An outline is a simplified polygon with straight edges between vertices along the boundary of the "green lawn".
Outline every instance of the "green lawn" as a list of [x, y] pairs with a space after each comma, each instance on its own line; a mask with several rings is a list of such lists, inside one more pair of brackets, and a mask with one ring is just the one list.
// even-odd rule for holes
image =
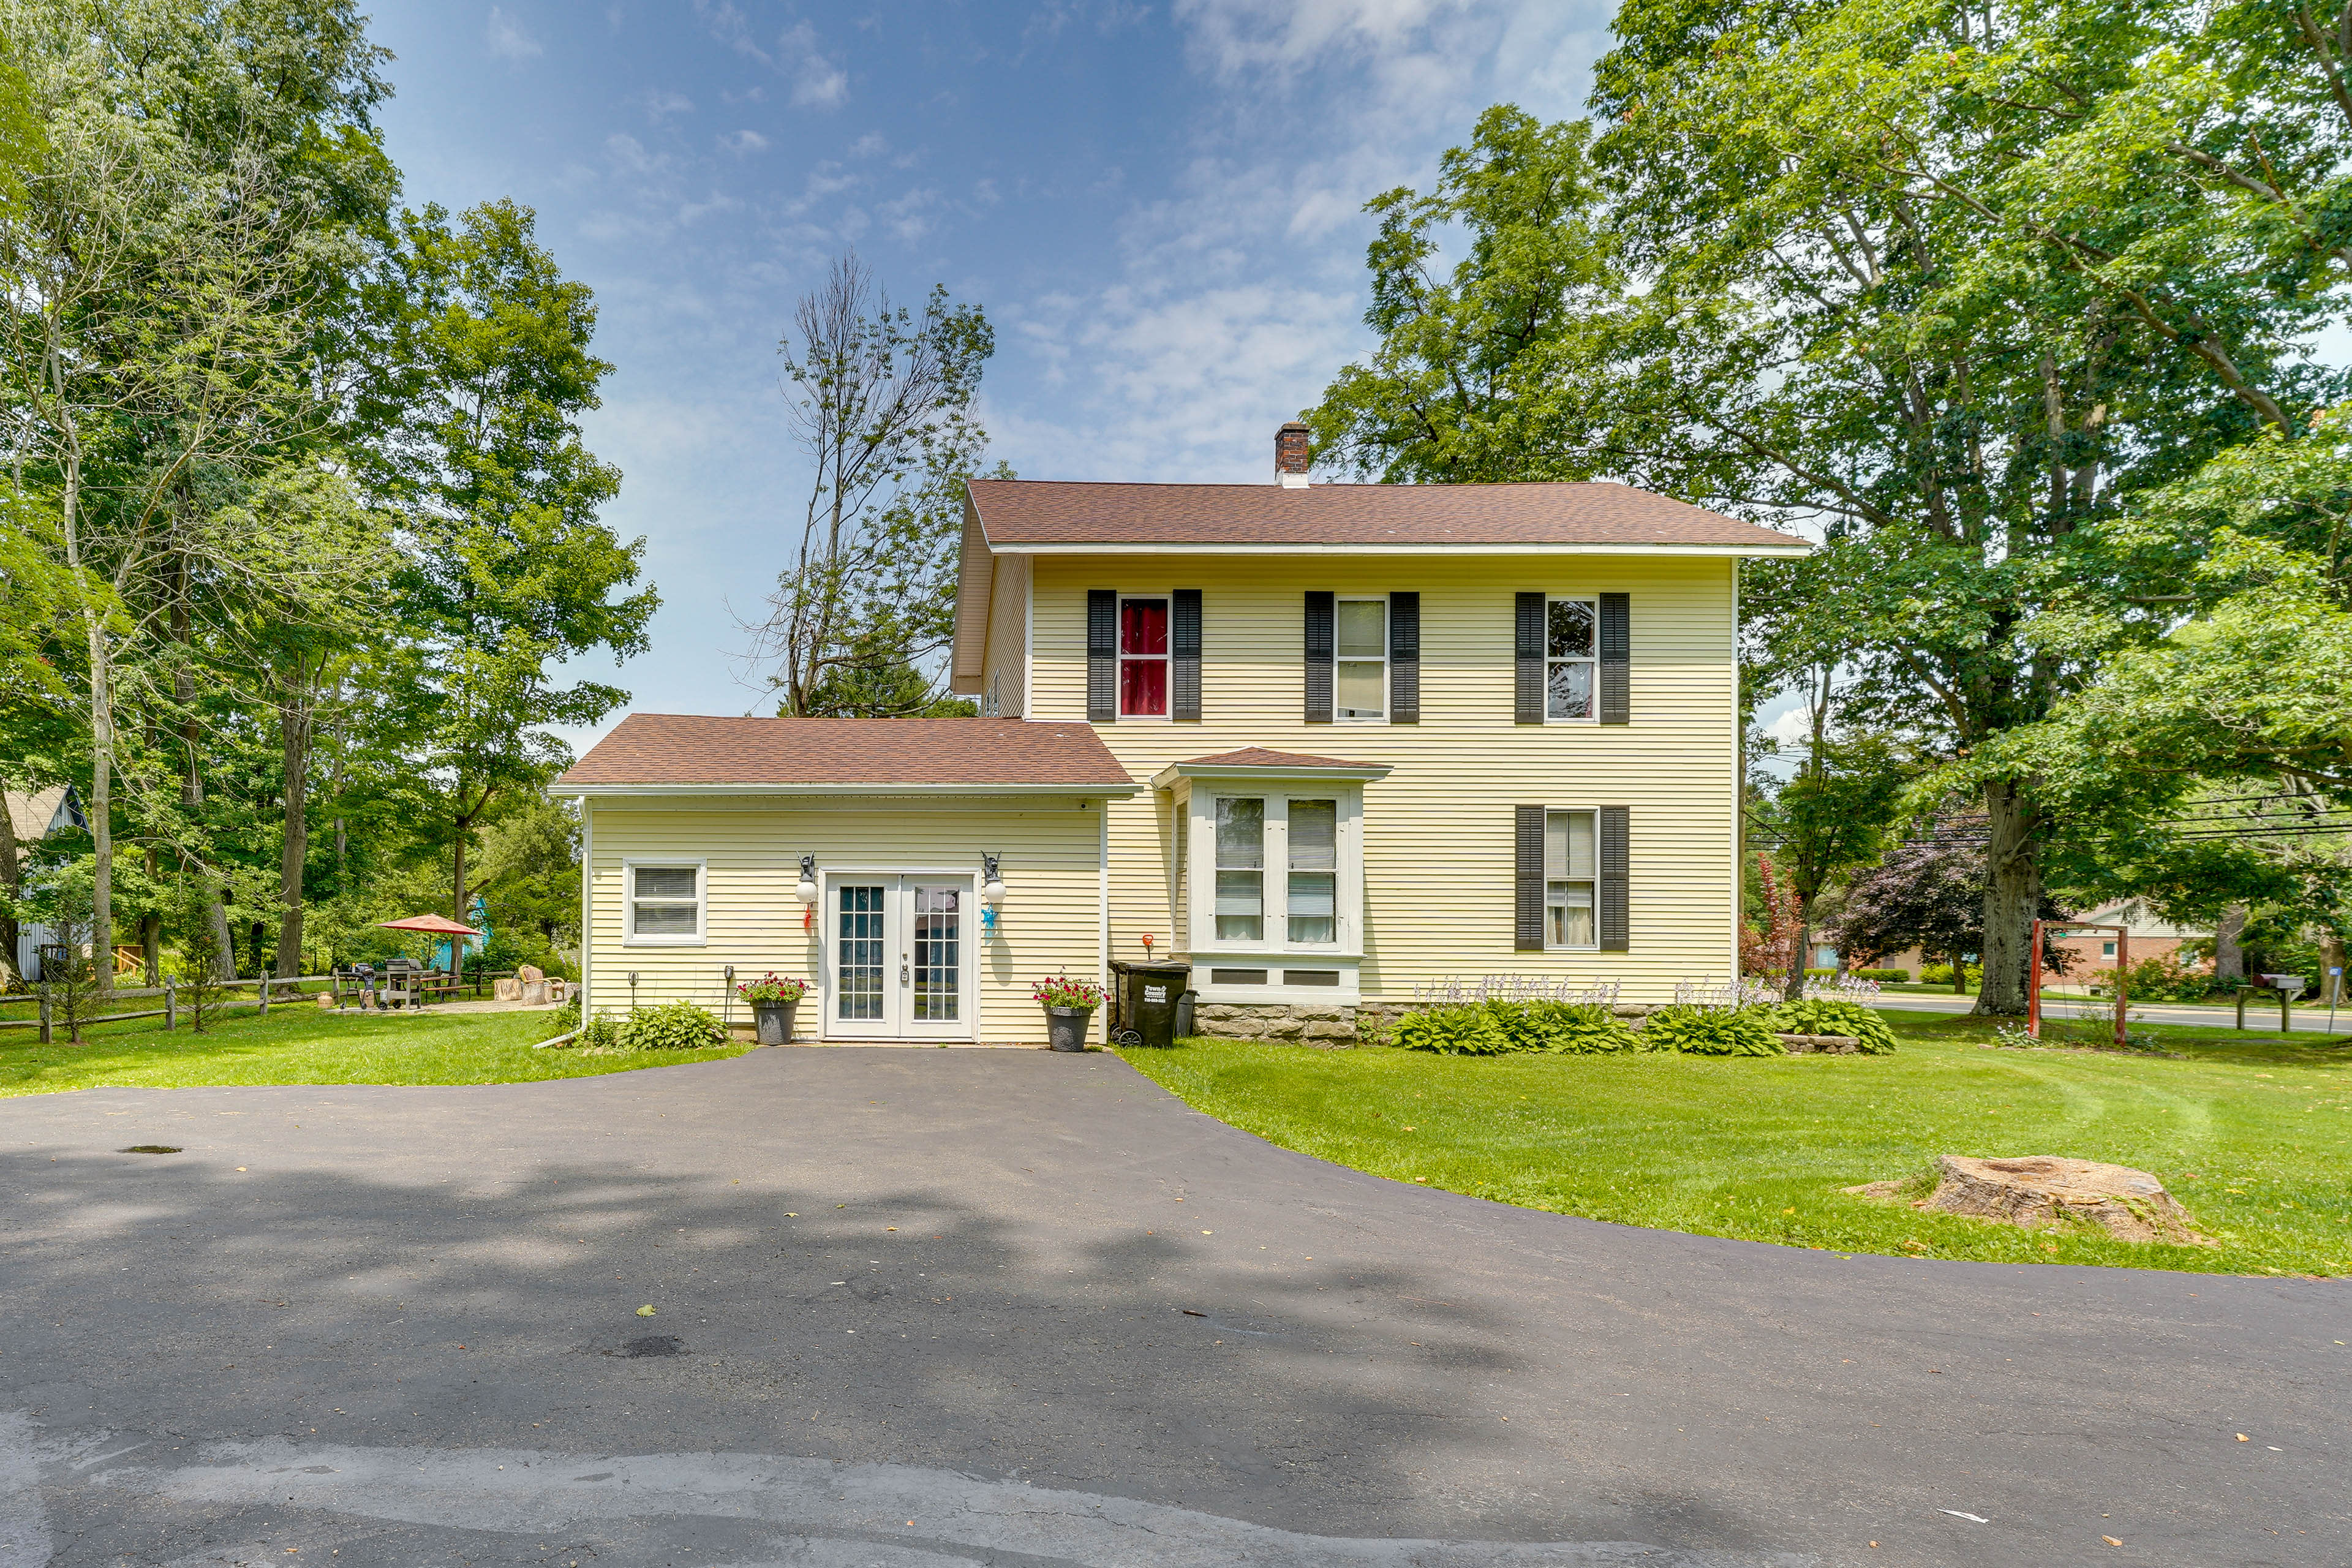
[[157, 1019], [98, 1026], [83, 1046], [39, 1045], [34, 1030], [0, 1030], [0, 1096], [105, 1087], [167, 1088], [219, 1085], [324, 1084], [465, 1085], [580, 1077], [737, 1056], [747, 1047], [735, 1044], [687, 1053], [651, 1052], [586, 1055], [565, 1049], [532, 1050], [530, 1046], [561, 1032], [560, 1015], [548, 1013], [382, 1015], [334, 1014], [307, 1005], [273, 1006], [267, 1020], [238, 1008], [196, 1036], [183, 1015], [178, 1029], [165, 1033]]
[[[2152, 1026], [2168, 1058], [2080, 1051], [1986, 1049], [1987, 1024], [1884, 1009], [1902, 1047], [1893, 1056], [1717, 1059], [1673, 1056], [1450, 1058], [1384, 1048], [1337, 1051], [1196, 1038], [1169, 1051], [1122, 1049], [1125, 1059], [1195, 1107], [1283, 1146], [1380, 1175], [1530, 1207], [1636, 1226], [1842, 1251], [1988, 1260], [2137, 1266], [2206, 1271], [2352, 1275], [2352, 1205], [2344, 1174], [2352, 1147], [2352, 1038]], [[1979, 1156], [2051, 1154], [2114, 1162], [2158, 1173], [2221, 1247], [2126, 1245], [2095, 1230], [2041, 1233], [1847, 1196], [1843, 1187], [1921, 1173], [1942, 1152]]]

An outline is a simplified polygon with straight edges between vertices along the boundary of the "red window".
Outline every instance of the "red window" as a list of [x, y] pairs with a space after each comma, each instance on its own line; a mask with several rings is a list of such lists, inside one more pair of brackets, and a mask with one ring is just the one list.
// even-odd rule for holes
[[1164, 716], [1168, 711], [1168, 601], [1163, 598], [1128, 598], [1120, 602], [1119, 679], [1119, 712], [1124, 716]]

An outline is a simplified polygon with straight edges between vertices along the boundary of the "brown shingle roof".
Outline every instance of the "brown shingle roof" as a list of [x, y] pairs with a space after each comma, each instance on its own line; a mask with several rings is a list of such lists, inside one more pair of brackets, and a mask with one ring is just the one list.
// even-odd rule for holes
[[946, 786], [1132, 786], [1133, 782], [1087, 724], [975, 718], [878, 719], [727, 717], [632, 713], [565, 773], [554, 787], [611, 785]]
[[1317, 755], [1287, 752], [1259, 747], [1252, 747], [1232, 752], [1183, 760], [1174, 765], [1181, 767], [1251, 767], [1323, 768], [1361, 770], [1380, 766], [1376, 764], [1334, 759]]
[[1435, 485], [1322, 484], [1296, 489], [1268, 484], [1161, 484], [977, 479], [969, 482], [971, 500], [992, 548], [1100, 544], [1385, 546], [1592, 546], [1803, 549], [1804, 541], [1630, 486], [1603, 482]]

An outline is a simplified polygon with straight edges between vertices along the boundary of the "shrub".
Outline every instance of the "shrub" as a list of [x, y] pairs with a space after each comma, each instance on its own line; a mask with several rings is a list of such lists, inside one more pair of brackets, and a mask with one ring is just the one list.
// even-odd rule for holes
[[1781, 1004], [1770, 1009], [1768, 1026], [1780, 1033], [1851, 1037], [1858, 1039], [1862, 1052], [1880, 1055], [1895, 1050], [1895, 1039], [1890, 1027], [1874, 1011], [1859, 1004], [1824, 997], [1811, 997]]
[[1462, 1055], [1498, 1055], [1519, 1049], [1486, 1004], [1444, 1006], [1407, 1015], [1395, 1026], [1395, 1045], [1404, 1048]]
[[[1858, 978], [1874, 981], [1883, 984], [1906, 984], [1911, 980], [1911, 973], [1906, 969], [1895, 967], [1876, 968], [1859, 968], [1852, 972]], [[1948, 984], [1949, 976], [1948, 971], [1945, 983]]]
[[1715, 1056], [1770, 1056], [1786, 1054], [1769, 1019], [1774, 1009], [1760, 1007], [1717, 1008], [1678, 1005], [1655, 1009], [1647, 1017], [1641, 1031], [1641, 1044], [1648, 1049]]
[[[1924, 984], [1948, 985], [1953, 982], [1952, 967], [1948, 963], [1930, 963], [1923, 966], [1920, 976]], [[1972, 986], [1979, 984], [1981, 979], [1981, 964], [1971, 963], [1967, 966], [1966, 982]]]
[[1607, 1008], [1597, 1005], [1541, 1000], [1524, 1003], [1489, 1001], [1484, 1005], [1517, 1050], [1563, 1054], [1603, 1054], [1633, 1050], [1640, 1044], [1633, 1030]]
[[570, 1044], [574, 1048], [612, 1050], [621, 1047], [621, 1026], [601, 1011], [580, 1026]]
[[2210, 972], [2183, 967], [2173, 955], [2162, 955], [2145, 959], [2132, 965], [2126, 974], [2130, 995], [2148, 1000], [2199, 1001], [2213, 994], [2220, 988]]
[[725, 1042], [726, 1033], [719, 1019], [708, 1011], [681, 999], [638, 1010], [619, 1026], [618, 1043], [625, 1049], [640, 1050], [698, 1048]]

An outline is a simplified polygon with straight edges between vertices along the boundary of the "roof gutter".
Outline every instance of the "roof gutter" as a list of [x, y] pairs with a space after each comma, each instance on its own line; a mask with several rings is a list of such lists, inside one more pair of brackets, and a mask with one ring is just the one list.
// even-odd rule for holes
[[551, 795], [579, 798], [746, 797], [971, 796], [1128, 798], [1139, 793], [1143, 787], [1134, 783], [1040, 784], [886, 782], [831, 784], [733, 783], [730, 784], [582, 784], [559, 781], [548, 787]]
[[1327, 543], [1290, 542], [1019, 542], [992, 543], [991, 550], [997, 554], [1097, 556], [1116, 555], [1164, 556], [1515, 556], [1651, 555], [1696, 558], [1801, 558], [1812, 552], [1813, 546], [1799, 541], [1786, 545], [1696, 545], [1624, 542], [1599, 544], [1485, 542], [1391, 544], [1367, 542]]

